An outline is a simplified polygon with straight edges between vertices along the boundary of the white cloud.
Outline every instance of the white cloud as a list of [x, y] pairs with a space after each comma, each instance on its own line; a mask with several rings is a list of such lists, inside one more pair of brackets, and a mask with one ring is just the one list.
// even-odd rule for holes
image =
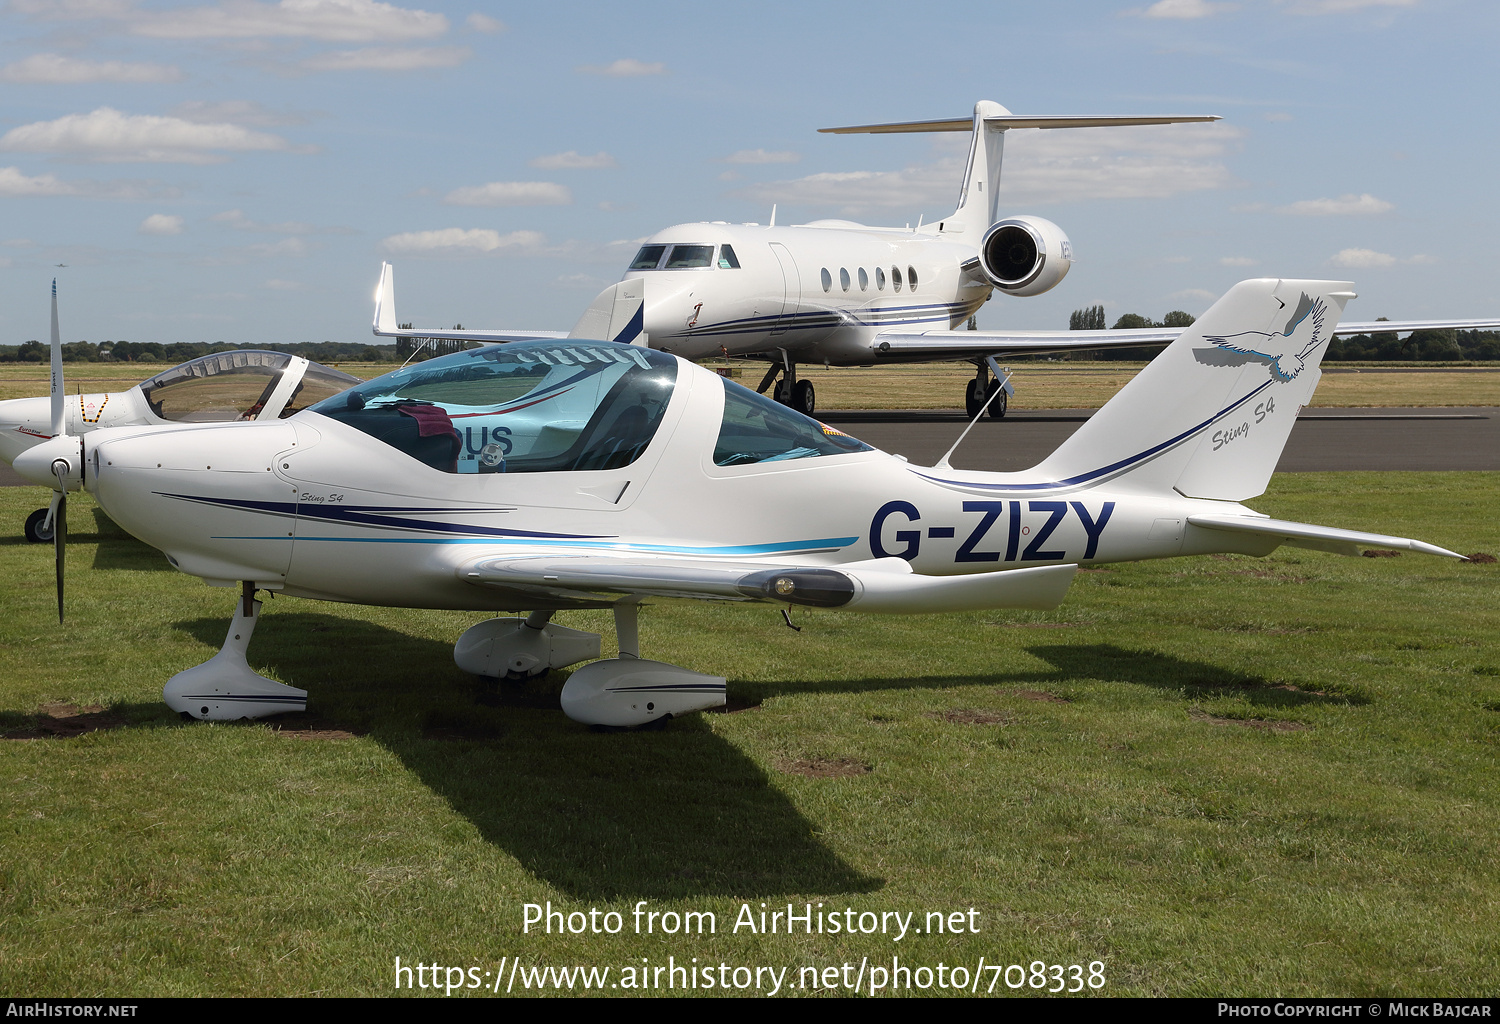
[[1402, 8], [1415, 7], [1422, 0], [1274, 0], [1278, 5], [1286, 7], [1291, 13], [1307, 15], [1335, 14], [1356, 12], [1368, 8]]
[[650, 63], [631, 58], [623, 58], [606, 65], [579, 65], [575, 70], [582, 73], [602, 75], [613, 77], [632, 77], [666, 74], [665, 64], [661, 62]]
[[591, 156], [582, 155], [575, 151], [570, 151], [538, 157], [528, 161], [528, 166], [539, 169], [600, 169], [618, 167], [617, 162], [613, 156], [603, 150]]
[[1293, 115], [1287, 112], [1277, 111], [1263, 113], [1262, 117], [1266, 122], [1279, 123], [1290, 122], [1294, 120]]
[[1277, 209], [1281, 213], [1302, 216], [1364, 216], [1380, 214], [1394, 209], [1394, 204], [1377, 198], [1367, 193], [1362, 195], [1347, 194], [1336, 199], [1325, 198], [1299, 201]]
[[318, 54], [291, 65], [275, 65], [277, 70], [317, 72], [371, 70], [394, 72], [458, 66], [472, 56], [472, 50], [466, 47], [423, 47], [415, 48], [371, 47], [362, 49], [329, 51]]
[[1350, 268], [1384, 268], [1392, 266], [1397, 262], [1394, 256], [1369, 249], [1357, 248], [1346, 248], [1335, 255], [1328, 262], [1335, 266]]
[[66, 115], [54, 121], [38, 122], [13, 129], [0, 138], [0, 150], [48, 153], [104, 162], [160, 162], [205, 164], [224, 161], [223, 152], [282, 151], [293, 149], [284, 138], [225, 123], [199, 124], [174, 117], [126, 114], [103, 106], [90, 113]]
[[184, 226], [183, 218], [175, 215], [152, 214], [143, 221], [138, 228], [138, 233], [145, 235], [167, 236], [181, 234]]
[[116, 61], [92, 62], [49, 53], [39, 53], [0, 68], [0, 81], [17, 83], [56, 84], [75, 84], [105, 82], [134, 83], [162, 83], [179, 81], [183, 76], [179, 69], [173, 66], [149, 63], [131, 63]]
[[51, 174], [28, 177], [15, 166], [0, 168], [0, 198], [72, 197], [133, 200], [151, 197], [174, 198], [176, 190], [164, 189], [147, 182], [120, 180], [109, 182], [82, 180], [64, 181]]
[[1130, 12], [1144, 17], [1158, 19], [1198, 19], [1211, 16], [1221, 10], [1232, 10], [1238, 5], [1227, 3], [1212, 3], [1205, 0], [1159, 0], [1143, 10]]
[[497, 33], [505, 30], [506, 26], [501, 21], [480, 13], [476, 12], [470, 14], [465, 21], [465, 25], [471, 30], [483, 33]]
[[492, 229], [471, 229], [449, 228], [445, 229], [403, 233], [387, 237], [381, 244], [382, 248], [391, 253], [414, 255], [426, 254], [468, 256], [485, 254], [508, 249], [536, 249], [544, 240], [544, 236], [535, 231], [521, 230], [502, 235]]
[[738, 164], [771, 164], [794, 163], [801, 161], [801, 154], [791, 151], [768, 151], [761, 148], [753, 150], [740, 150], [725, 158], [725, 163]]
[[282, 0], [274, 5], [253, 0], [228, 0], [215, 6], [178, 8], [161, 11], [130, 10], [124, 16], [132, 33], [151, 37], [177, 39], [292, 37], [339, 42], [392, 42], [439, 36], [449, 31], [449, 20], [441, 14], [403, 8], [373, 0]]
[[1253, 258], [1245, 257], [1224, 257], [1219, 260], [1220, 265], [1228, 267], [1248, 267], [1257, 265], [1259, 261]]
[[16, 247], [21, 248], [34, 246], [35, 242], [31, 239], [27, 238], [15, 238], [2, 241], [0, 244], [7, 247]]
[[[1104, 128], [1081, 132], [1014, 130], [1008, 133], [1000, 199], [1005, 208], [1094, 199], [1163, 198], [1186, 192], [1233, 187], [1239, 184], [1221, 159], [1236, 146], [1243, 132], [1221, 123], [1148, 127]], [[930, 215], [944, 215], [956, 204], [968, 147], [959, 155], [897, 171], [827, 172], [793, 180], [753, 185], [730, 194], [764, 204], [777, 203], [833, 208], [846, 215], [858, 215], [872, 208], [928, 209]]]
[[1403, 261], [1408, 264], [1419, 265], [1436, 265], [1439, 261], [1436, 257], [1426, 254], [1417, 254]]
[[492, 182], [478, 186], [461, 187], [450, 192], [442, 201], [449, 205], [478, 206], [512, 206], [567, 205], [572, 203], [571, 191], [563, 185], [547, 182]]

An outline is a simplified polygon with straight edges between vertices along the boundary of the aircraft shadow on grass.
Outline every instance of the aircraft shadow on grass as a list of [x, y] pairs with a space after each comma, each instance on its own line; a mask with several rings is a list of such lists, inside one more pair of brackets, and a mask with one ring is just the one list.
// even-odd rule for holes
[[[712, 732], [698, 715], [673, 722], [667, 729], [601, 734], [589, 732], [561, 714], [553, 685], [546, 702], [485, 700], [486, 690], [452, 664], [452, 646], [362, 622], [317, 613], [266, 614], [250, 651], [251, 665], [309, 690], [316, 727], [367, 734], [399, 757], [417, 777], [477, 827], [484, 839], [511, 854], [529, 871], [573, 897], [590, 900], [863, 892], [878, 890], [884, 881], [861, 874], [814, 837], [817, 827], [772, 784], [766, 770]], [[179, 622], [176, 626], [209, 645], [221, 643], [224, 625], [218, 617]], [[360, 663], [351, 663], [344, 651], [359, 651]], [[254, 727], [278, 726], [275, 718]]]

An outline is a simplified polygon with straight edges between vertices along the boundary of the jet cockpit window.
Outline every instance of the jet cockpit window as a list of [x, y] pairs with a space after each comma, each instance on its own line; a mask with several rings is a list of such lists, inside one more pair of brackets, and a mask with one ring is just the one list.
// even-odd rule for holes
[[388, 374], [312, 407], [312, 411], [348, 424], [438, 470], [451, 473], [506, 473], [605, 470], [628, 466], [641, 455], [657, 431], [677, 378], [676, 359], [644, 347], [597, 342], [515, 342], [454, 353]]
[[866, 444], [731, 381], [726, 381], [724, 414], [714, 452], [714, 464], [725, 467], [873, 450]]
[[656, 269], [667, 247], [663, 245], [644, 245], [630, 265], [629, 270], [639, 270]]
[[686, 269], [707, 268], [713, 266], [714, 252], [714, 245], [674, 245], [666, 261], [664, 269]]
[[152, 412], [162, 419], [181, 422], [216, 422], [254, 419], [274, 391], [292, 356], [286, 353], [258, 350], [234, 350], [204, 356], [170, 368], [139, 385]]
[[719, 269], [740, 269], [740, 264], [734, 251], [731, 245], [725, 244], [720, 247], [720, 253], [718, 263]]

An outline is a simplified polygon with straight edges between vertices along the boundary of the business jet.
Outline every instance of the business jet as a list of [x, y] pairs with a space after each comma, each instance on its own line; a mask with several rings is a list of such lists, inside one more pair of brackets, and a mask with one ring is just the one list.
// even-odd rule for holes
[[[964, 387], [964, 405], [970, 418], [984, 405], [995, 419], [1005, 416], [1014, 386], [1001, 377], [998, 360], [1009, 356], [1167, 345], [1182, 328], [1084, 331], [970, 331], [957, 329], [996, 293], [1020, 298], [1044, 294], [1064, 280], [1075, 258], [1070, 239], [1055, 223], [1033, 215], [998, 216], [1004, 137], [1009, 130], [1132, 126], [1217, 121], [1217, 116], [1106, 117], [1016, 116], [993, 101], [979, 101], [970, 118], [824, 128], [831, 133], [972, 132], [970, 150], [955, 212], [931, 223], [902, 227], [872, 227], [845, 220], [820, 220], [793, 226], [768, 225], [716, 222], [676, 225], [648, 237], [630, 264], [622, 283], [643, 286], [645, 306], [637, 342], [696, 361], [720, 355], [768, 360], [769, 367], [757, 390], [810, 416], [817, 409], [814, 384], [798, 375], [798, 364], [857, 366], [902, 362], [969, 361], [976, 374]], [[546, 332], [402, 330], [396, 324], [389, 267], [377, 295], [375, 335], [500, 341], [562, 336]], [[1495, 326], [1493, 320], [1351, 323], [1339, 328], [1339, 334]]]
[[[308, 692], [254, 673], [246, 658], [263, 590], [312, 599], [409, 607], [525, 612], [478, 622], [455, 645], [455, 663], [479, 676], [524, 678], [587, 661], [561, 689], [562, 710], [589, 726], [639, 726], [725, 703], [726, 679], [641, 657], [637, 617], [641, 602], [669, 598], [764, 602], [886, 614], [1058, 606], [1080, 565], [1227, 552], [1264, 556], [1283, 544], [1354, 555], [1369, 547], [1463, 557], [1423, 541], [1270, 519], [1241, 503], [1263, 493], [1301, 408], [1311, 400], [1328, 340], [1353, 291], [1345, 282], [1261, 279], [1234, 286], [1048, 458], [1025, 472], [991, 473], [912, 465], [681, 358], [646, 346], [577, 337], [474, 348], [404, 367], [281, 420], [67, 433], [55, 403], [52, 438], [17, 457], [16, 470], [54, 491], [60, 616], [67, 494], [85, 487], [114, 521], [190, 575], [242, 591], [224, 645], [210, 661], [174, 676], [163, 689], [168, 706], [194, 719], [252, 718], [305, 708]], [[619, 654], [600, 661], [600, 635], [551, 622], [560, 610], [612, 607]], [[600, 335], [641, 316], [635, 300], [594, 321]], [[53, 399], [63, 394], [58, 360]]]
[[[285, 417], [361, 382], [359, 378], [302, 357], [269, 350], [234, 350], [203, 356], [172, 367], [121, 392], [64, 396], [63, 421], [65, 432], [75, 435], [106, 427], [127, 426], [163, 426], [183, 422], [242, 421]], [[12, 464], [21, 453], [53, 436], [51, 398], [45, 396], [0, 401], [0, 459]], [[50, 509], [39, 509], [31, 513], [24, 526], [25, 539], [35, 544], [52, 540]]]

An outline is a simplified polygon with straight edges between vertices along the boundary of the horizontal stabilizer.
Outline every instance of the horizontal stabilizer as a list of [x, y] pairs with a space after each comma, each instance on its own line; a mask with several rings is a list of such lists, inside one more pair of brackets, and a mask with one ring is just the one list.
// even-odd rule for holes
[[380, 280], [375, 294], [375, 309], [372, 330], [374, 335], [382, 337], [490, 342], [566, 338], [566, 332], [513, 330], [444, 330], [405, 328], [398, 327], [394, 307], [393, 265], [383, 262]]
[[892, 330], [882, 331], [870, 342], [873, 353], [878, 359], [907, 360], [917, 358], [928, 360], [971, 358], [977, 355], [1017, 355], [1114, 349], [1169, 344], [1181, 334], [1183, 328], [1168, 328], [1104, 330], [1100, 331], [986, 331], [946, 330], [912, 331]]
[[[1004, 130], [1015, 128], [1067, 128], [1135, 126], [1218, 121], [1221, 117], [1212, 115], [1198, 116], [1120, 117], [1078, 116], [1022, 116], [1006, 114], [1002, 116], [982, 118], [988, 128]], [[823, 128], [819, 132], [837, 134], [868, 133], [872, 134], [946, 132], [966, 132], [974, 129], [973, 117], [967, 116], [962, 118]]]
[[1354, 556], [1359, 556], [1364, 548], [1406, 551], [1463, 559], [1462, 555], [1419, 540], [1255, 517], [1211, 514], [1195, 514], [1187, 517], [1190, 525], [1209, 529], [1253, 534], [1278, 540], [1282, 544]]

